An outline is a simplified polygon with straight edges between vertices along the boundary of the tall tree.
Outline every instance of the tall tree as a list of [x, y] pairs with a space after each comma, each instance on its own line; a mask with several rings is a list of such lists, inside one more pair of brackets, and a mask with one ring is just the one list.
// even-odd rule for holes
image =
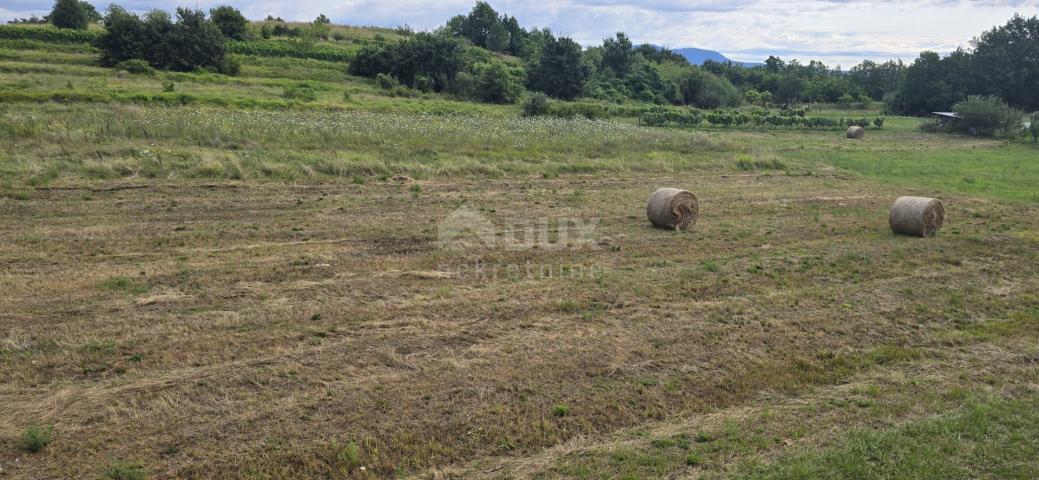
[[964, 79], [965, 73], [969, 73], [969, 55], [962, 50], [958, 50], [944, 60], [938, 53], [930, 51], [923, 52], [906, 71], [906, 78], [891, 106], [894, 111], [910, 114], [922, 114], [935, 111], [948, 111], [954, 103], [966, 97], [968, 92]]
[[210, 10], [210, 18], [217, 26], [225, 37], [232, 40], [244, 40], [248, 32], [248, 21], [239, 10], [231, 6], [223, 5]]
[[582, 62], [582, 51], [581, 46], [568, 37], [548, 39], [542, 47], [539, 55], [528, 67], [528, 86], [531, 90], [540, 91], [553, 97], [568, 100], [574, 99], [582, 92], [584, 84], [590, 75], [590, 68]]
[[906, 67], [901, 60], [877, 63], [870, 60], [866, 60], [849, 70], [848, 77], [852, 83], [864, 91], [867, 95], [876, 100], [881, 100], [887, 94], [896, 92], [900, 87], [904, 79]]
[[87, 29], [89, 25], [89, 13], [79, 0], [57, 0], [48, 18], [53, 25], [59, 28], [83, 30]]
[[471, 41], [474, 45], [494, 51], [502, 51], [508, 46], [508, 33], [497, 12], [486, 2], [480, 1], [474, 7], [467, 17], [462, 27], [462, 34]]
[[636, 58], [636, 53], [632, 43], [625, 33], [618, 32], [613, 39], [605, 39], [602, 46], [602, 52], [601, 69], [612, 71], [617, 77], [624, 77], [630, 72]]
[[973, 71], [976, 77], [978, 90], [983, 93], [998, 95], [1013, 105], [1031, 110], [1039, 109], [1039, 17], [1026, 18], [1015, 14], [1006, 24], [985, 32], [978, 38], [973, 41]]

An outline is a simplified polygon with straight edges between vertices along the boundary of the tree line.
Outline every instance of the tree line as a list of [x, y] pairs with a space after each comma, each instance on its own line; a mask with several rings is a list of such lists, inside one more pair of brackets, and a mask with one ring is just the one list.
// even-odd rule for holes
[[1005, 24], [986, 31], [972, 41], [970, 49], [959, 49], [944, 57], [933, 51], [925, 51], [908, 67], [900, 89], [890, 103], [890, 109], [901, 113], [918, 114], [935, 111], [948, 111], [952, 105], [970, 96], [977, 95], [994, 96], [1003, 99], [1012, 106], [1030, 111], [1039, 110], [1039, 17], [1026, 18], [1017, 14]]
[[[454, 94], [463, 98], [496, 103], [514, 103], [530, 90], [563, 100], [585, 98], [621, 103], [632, 101], [663, 105], [687, 105], [704, 109], [729, 108], [748, 103], [764, 106], [814, 102], [827, 102], [849, 107], [863, 106], [871, 101], [884, 101], [891, 112], [911, 115], [948, 109], [970, 96], [999, 97], [1018, 109], [1039, 110], [1039, 17], [1026, 18], [1018, 15], [972, 40], [971, 49], [959, 49], [944, 57], [934, 52], [924, 52], [909, 66], [897, 60], [880, 63], [867, 60], [846, 71], [813, 61], [806, 63], [770, 56], [760, 68], [709, 61], [702, 66], [691, 65], [684, 57], [668, 49], [648, 44], [635, 45], [624, 32], [603, 40], [602, 45], [585, 48], [567, 36], [557, 36], [547, 29], [523, 28], [515, 17], [497, 12], [486, 2], [479, 0], [468, 14], [455, 16], [433, 32], [414, 33], [406, 28], [397, 29], [405, 38], [395, 42], [379, 42], [366, 45], [349, 60], [350, 73], [374, 78], [382, 76], [380, 84]], [[239, 68], [227, 55], [227, 42], [259, 37], [312, 35], [328, 39], [330, 20], [322, 14], [304, 30], [270, 17], [257, 29], [235, 8], [223, 5], [208, 11], [178, 8], [175, 17], [158, 10], [139, 16], [113, 4], [104, 17], [83, 0], [57, 0], [51, 13], [43, 19], [16, 19], [13, 23], [49, 22], [60, 28], [86, 29], [90, 22], [101, 22], [105, 28], [96, 45], [102, 50], [101, 63], [112, 66], [128, 60], [142, 60], [155, 68], [183, 71], [205, 69], [233, 74]]]
[[[617, 102], [634, 101], [659, 104], [690, 105], [706, 108], [739, 106], [743, 101], [743, 95], [729, 80], [688, 63], [685, 58], [667, 49], [647, 44], [635, 45], [623, 32], [603, 41], [603, 45], [586, 49], [569, 37], [555, 35], [548, 29], [523, 29], [516, 18], [496, 12], [488, 3], [479, 1], [467, 15], [455, 16], [434, 32], [417, 34], [391, 45], [370, 45], [361, 50], [349, 67], [352, 73], [372, 77], [380, 74], [393, 76], [405, 85], [416, 88], [429, 85], [435, 91], [460, 92], [475, 83], [478, 97], [488, 101], [512, 102], [526, 89], [566, 101], [581, 97]], [[466, 53], [475, 50], [483, 53]]]

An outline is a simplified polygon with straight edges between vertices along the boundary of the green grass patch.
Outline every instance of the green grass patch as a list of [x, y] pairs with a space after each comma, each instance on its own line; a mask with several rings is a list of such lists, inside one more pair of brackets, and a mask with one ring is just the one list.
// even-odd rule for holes
[[32, 452], [38, 452], [42, 450], [51, 443], [53, 434], [53, 427], [36, 425], [32, 425], [23, 432], [21, 439], [22, 447], [25, 451]]
[[[913, 148], [893, 150], [818, 151], [808, 153], [805, 157], [847, 169], [886, 183], [913, 187], [918, 190], [923, 190], [956, 192], [971, 195], [1039, 202], [1039, 190], [1034, 179], [1039, 178], [1039, 149], [1029, 145], [1014, 143], [1005, 143], [1000, 145], [974, 148], [923, 149]], [[945, 137], [952, 141], [952, 135], [930, 134], [934, 136], [933, 140], [940, 143]]]
[[151, 288], [146, 283], [140, 282], [131, 278], [123, 276], [118, 276], [107, 279], [101, 282], [99, 286], [102, 290], [124, 292], [132, 294], [142, 294], [147, 292]]
[[102, 477], [106, 480], [143, 480], [147, 478], [147, 472], [144, 466], [138, 462], [121, 460], [117, 459], [112, 461], [110, 465], [103, 471]]
[[768, 464], [747, 465], [736, 477], [765, 480], [778, 479], [850, 478], [861, 479], [967, 479], [974, 478], [1033, 479], [1039, 477], [1039, 437], [1033, 433], [1039, 431], [1039, 398], [1015, 399], [980, 398], [967, 401], [961, 410], [883, 430], [857, 430], [831, 447], [788, 455]]

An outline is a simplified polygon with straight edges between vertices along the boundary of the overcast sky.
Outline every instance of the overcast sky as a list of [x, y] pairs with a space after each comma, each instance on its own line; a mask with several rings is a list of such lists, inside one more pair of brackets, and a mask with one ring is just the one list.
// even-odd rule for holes
[[[910, 62], [925, 48], [946, 53], [960, 46], [968, 46], [969, 40], [983, 31], [1008, 20], [1016, 12], [1029, 17], [1039, 13], [1039, 0], [929, 0], [911, 1], [883, 0], [733, 0], [644, 0], [495, 0], [490, 2], [497, 10], [516, 16], [523, 26], [550, 27], [555, 33], [568, 35], [584, 45], [594, 45], [615, 32], [624, 31], [637, 43], [648, 42], [673, 47], [696, 47], [717, 50], [735, 60], [760, 61], [771, 54], [785, 58], [816, 59], [847, 68], [867, 58], [879, 61], [897, 57]], [[444, 23], [450, 16], [470, 10], [473, 0], [422, 1], [418, 0], [331, 0], [127, 0], [118, 3], [132, 10], [171, 9], [179, 5], [207, 8], [226, 3], [240, 8], [248, 18], [259, 19], [271, 14], [290, 20], [311, 20], [322, 12], [338, 24], [393, 26], [408, 24], [417, 29], [431, 29]], [[0, 20], [48, 13], [52, 0], [0, 0]], [[102, 11], [108, 4], [108, 0], [91, 0]]]

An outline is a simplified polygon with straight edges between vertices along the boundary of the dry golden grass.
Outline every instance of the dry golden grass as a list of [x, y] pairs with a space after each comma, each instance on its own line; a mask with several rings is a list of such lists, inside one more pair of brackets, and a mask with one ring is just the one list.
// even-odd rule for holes
[[[950, 375], [974, 361], [1011, 370], [1030, 347], [1018, 345], [1015, 355], [997, 355], [969, 345], [988, 345], [968, 333], [992, 322], [1036, 310], [1039, 212], [1034, 204], [1002, 202], [936, 192], [896, 189], [822, 170], [815, 176], [745, 174], [634, 179], [610, 175], [423, 181], [420, 189], [395, 183], [296, 185], [256, 183], [147, 185], [131, 189], [38, 189], [0, 199], [0, 313], [0, 405], [0, 465], [11, 478], [94, 477], [115, 458], [138, 462], [155, 478], [255, 478], [429, 476], [527, 476], [552, 470], [572, 441], [594, 443], [634, 429], [676, 428], [713, 411], [735, 418], [771, 397], [781, 402], [886, 370], [889, 353], [912, 365], [899, 374], [916, 381]], [[439, 249], [437, 223], [466, 202], [499, 224], [511, 218], [598, 218], [598, 249], [544, 250]], [[935, 240], [893, 236], [887, 228], [887, 207], [899, 194], [942, 194], [949, 222]], [[688, 188], [701, 198], [701, 220], [685, 235], [649, 227], [643, 211], [648, 194], [663, 184]], [[480, 275], [470, 267], [479, 259], [485, 265], [578, 265], [596, 273], [583, 278]], [[54, 425], [54, 441], [40, 453], [26, 454], [17, 439], [31, 424]], [[945, 344], [963, 357], [945, 367], [930, 355], [898, 357], [902, 350], [940, 351]], [[529, 462], [538, 468], [499, 468]]]

